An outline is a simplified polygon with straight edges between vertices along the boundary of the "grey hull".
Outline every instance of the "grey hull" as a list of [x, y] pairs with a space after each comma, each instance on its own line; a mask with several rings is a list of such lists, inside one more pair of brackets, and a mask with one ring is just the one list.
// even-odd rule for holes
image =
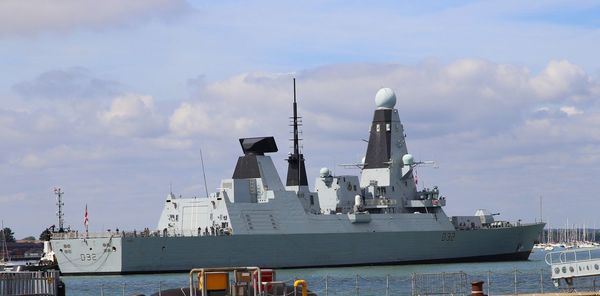
[[[59, 252], [57, 255], [63, 274], [120, 274], [188, 271], [193, 267], [254, 266], [284, 268], [371, 265], [449, 262], [527, 260], [535, 241], [544, 224], [533, 224], [518, 227], [456, 231], [450, 236], [447, 231], [388, 232], [309, 234], [283, 234], [183, 237], [123, 237], [63, 240], [69, 244], [69, 253]], [[102, 250], [109, 240], [114, 249], [108, 252]], [[61, 240], [53, 242], [58, 248], [61, 244]]]

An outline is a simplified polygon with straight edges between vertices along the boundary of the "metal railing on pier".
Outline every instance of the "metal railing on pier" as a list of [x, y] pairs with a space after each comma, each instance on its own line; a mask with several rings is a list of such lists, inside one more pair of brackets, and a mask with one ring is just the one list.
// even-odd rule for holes
[[49, 296], [60, 295], [59, 286], [60, 280], [59, 271], [50, 270], [52, 271], [41, 271], [31, 272], [27, 271], [15, 272], [0, 272], [0, 295], [20, 295], [43, 296]]
[[[382, 296], [409, 295], [413, 296], [422, 295], [471, 295], [471, 282], [478, 281], [484, 281], [483, 292], [488, 295], [510, 295], [540, 293], [549, 293], [566, 292], [552, 285], [550, 269], [542, 269], [538, 271], [533, 270], [525, 271], [514, 270], [505, 272], [489, 271], [471, 273], [461, 272], [431, 273], [414, 273], [410, 275], [399, 275], [365, 276], [360, 275], [344, 276], [305, 276], [301, 278], [307, 281], [309, 290], [319, 296]], [[89, 294], [73, 292], [73, 295], [131, 295], [137, 293], [153, 294], [163, 290], [182, 287], [188, 285], [186, 276], [182, 276], [181, 280], [142, 282], [131, 280], [119, 282], [108, 282], [103, 278], [99, 276], [97, 286], [89, 282], [85, 289], [94, 292]], [[592, 278], [587, 278], [576, 284], [578, 292], [600, 291], [600, 282]], [[297, 278], [282, 281], [292, 286]], [[74, 288], [66, 279], [67, 287]], [[77, 281], [76, 276], [72, 280]]]

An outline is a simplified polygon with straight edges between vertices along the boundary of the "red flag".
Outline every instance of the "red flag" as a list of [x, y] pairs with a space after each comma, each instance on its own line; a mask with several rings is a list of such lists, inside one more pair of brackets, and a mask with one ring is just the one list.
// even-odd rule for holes
[[89, 225], [88, 214], [87, 205], [86, 203], [84, 218], [84, 224], [86, 227], [87, 229], [88, 223]]

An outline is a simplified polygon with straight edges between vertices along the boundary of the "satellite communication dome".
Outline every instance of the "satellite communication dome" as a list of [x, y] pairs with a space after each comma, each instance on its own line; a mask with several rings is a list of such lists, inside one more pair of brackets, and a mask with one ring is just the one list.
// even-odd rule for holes
[[375, 98], [375, 102], [378, 109], [393, 109], [396, 103], [396, 96], [393, 90], [389, 88], [381, 88], [376, 94]]
[[414, 157], [410, 154], [405, 154], [402, 158], [404, 165], [413, 165], [414, 163]]
[[320, 177], [324, 178], [325, 177], [329, 177], [330, 175], [330, 170], [328, 168], [324, 167], [320, 169]]

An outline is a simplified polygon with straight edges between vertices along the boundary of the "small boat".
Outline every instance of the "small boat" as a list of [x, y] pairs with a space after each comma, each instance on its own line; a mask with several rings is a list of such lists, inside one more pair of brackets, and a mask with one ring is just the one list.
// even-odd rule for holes
[[[55, 259], [54, 252], [53, 252], [49, 241], [44, 241], [44, 253], [41, 258], [37, 261], [12, 261], [8, 254], [9, 254], [7, 249], [5, 240], [2, 240], [3, 244], [0, 255], [0, 271], [10, 272], [33, 271], [58, 270], [58, 265]], [[1, 230], [0, 233], [4, 233]]]
[[7, 245], [6, 234], [5, 236], [4, 229], [5, 229], [3, 223], [0, 226], [0, 271], [16, 271], [19, 265], [11, 260], [8, 250]]

